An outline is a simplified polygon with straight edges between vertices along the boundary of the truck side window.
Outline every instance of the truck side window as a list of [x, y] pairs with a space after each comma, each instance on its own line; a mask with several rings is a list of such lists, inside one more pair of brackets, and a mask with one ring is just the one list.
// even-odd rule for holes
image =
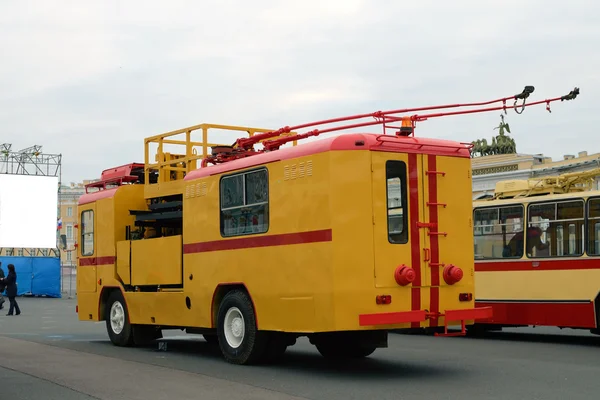
[[225, 237], [264, 233], [268, 231], [269, 225], [269, 189], [268, 172], [264, 167], [260, 169], [223, 177], [220, 183], [220, 217], [221, 235]]
[[407, 208], [406, 183], [406, 164], [401, 161], [390, 161], [386, 162], [387, 207], [388, 221], [388, 238], [390, 243], [397, 244], [404, 244], [408, 242], [407, 220], [406, 215]]
[[87, 210], [82, 212], [81, 217], [81, 252], [82, 256], [90, 256], [94, 254], [94, 210]]

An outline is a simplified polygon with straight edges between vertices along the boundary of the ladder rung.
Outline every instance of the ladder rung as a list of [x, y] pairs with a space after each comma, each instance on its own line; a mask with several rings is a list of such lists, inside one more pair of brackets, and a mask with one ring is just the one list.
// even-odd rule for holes
[[441, 206], [445, 208], [447, 207], [447, 204], [445, 203], [428, 202], [427, 202], [427, 206]]
[[446, 173], [441, 171], [426, 171], [426, 175], [433, 174], [438, 174], [444, 176], [445, 176]]

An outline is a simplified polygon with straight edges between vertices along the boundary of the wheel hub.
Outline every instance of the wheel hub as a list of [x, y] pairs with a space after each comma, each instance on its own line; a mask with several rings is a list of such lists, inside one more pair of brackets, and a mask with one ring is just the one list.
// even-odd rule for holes
[[125, 314], [123, 306], [120, 302], [116, 301], [111, 307], [110, 314], [110, 322], [112, 331], [116, 334], [120, 334], [123, 329], [125, 322]]
[[243, 323], [241, 319], [239, 318], [234, 318], [233, 322], [232, 323], [232, 331], [234, 336], [236, 337], [240, 337], [242, 334], [242, 329]]
[[244, 339], [245, 333], [245, 324], [243, 316], [240, 310], [236, 307], [231, 307], [227, 312], [225, 316], [224, 323], [224, 330], [225, 338], [229, 346], [233, 348], [238, 348], [242, 343]]

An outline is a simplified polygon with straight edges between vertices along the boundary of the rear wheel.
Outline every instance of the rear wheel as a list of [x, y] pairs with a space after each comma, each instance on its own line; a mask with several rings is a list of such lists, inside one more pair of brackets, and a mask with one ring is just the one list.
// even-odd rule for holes
[[333, 359], [354, 359], [367, 357], [374, 353], [377, 348], [386, 348], [388, 345], [388, 332], [384, 330], [375, 330], [373, 331], [352, 331], [338, 332], [318, 333], [309, 338], [310, 342], [315, 345], [323, 357]]
[[219, 346], [226, 361], [235, 364], [251, 364], [259, 361], [264, 355], [267, 342], [267, 337], [265, 333], [258, 331], [256, 323], [255, 310], [249, 297], [244, 291], [236, 290], [232, 290], [225, 295], [219, 307], [218, 316], [218, 325], [217, 330]]
[[323, 357], [333, 359], [341, 359], [364, 358], [372, 354], [377, 348], [377, 346], [372, 344], [354, 344], [336, 343], [332, 341], [325, 342], [316, 344], [317, 349]]
[[106, 307], [106, 324], [109, 337], [112, 343], [117, 346], [129, 346], [133, 344], [133, 332], [132, 327], [129, 321], [129, 317], [127, 307], [122, 294], [120, 291], [116, 290], [109, 295]]
[[596, 317], [596, 328], [591, 329], [590, 332], [593, 334], [600, 335], [600, 293], [599, 293], [594, 300], [595, 313]]

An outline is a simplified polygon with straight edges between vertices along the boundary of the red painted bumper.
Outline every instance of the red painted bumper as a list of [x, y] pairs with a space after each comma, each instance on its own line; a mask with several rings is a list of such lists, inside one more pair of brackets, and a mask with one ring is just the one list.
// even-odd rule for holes
[[447, 327], [449, 322], [460, 322], [464, 325], [464, 320], [472, 320], [489, 319], [493, 316], [492, 307], [477, 307], [479, 308], [452, 310], [447, 310], [443, 313], [435, 314], [426, 312], [425, 310], [420, 310], [401, 312], [366, 314], [359, 315], [359, 326], [366, 326], [389, 325], [416, 322], [420, 322], [441, 317], [445, 317], [445, 323]]

